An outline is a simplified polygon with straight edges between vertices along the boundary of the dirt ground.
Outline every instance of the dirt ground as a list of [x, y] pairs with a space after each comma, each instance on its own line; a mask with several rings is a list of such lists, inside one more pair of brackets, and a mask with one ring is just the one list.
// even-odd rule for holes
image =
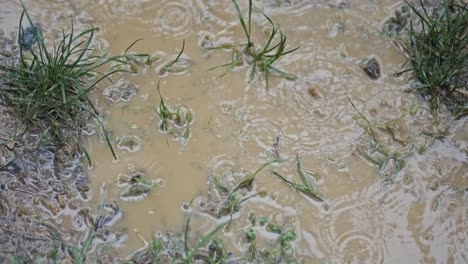
[[47, 224], [60, 227], [61, 223], [60, 216], [80, 210], [80, 200], [86, 199], [88, 195], [88, 189], [87, 177], [81, 166], [77, 156], [70, 155], [64, 148], [58, 148], [53, 143], [39, 144], [41, 140], [41, 133], [28, 132], [20, 136], [21, 128], [17, 121], [13, 110], [0, 104], [0, 136], [1, 140], [0, 151], [0, 234], [0, 259], [0, 263], [8, 263], [16, 257], [22, 260], [21, 256], [28, 258], [38, 258], [51, 255], [54, 248], [54, 242], [52, 238], [52, 233]]

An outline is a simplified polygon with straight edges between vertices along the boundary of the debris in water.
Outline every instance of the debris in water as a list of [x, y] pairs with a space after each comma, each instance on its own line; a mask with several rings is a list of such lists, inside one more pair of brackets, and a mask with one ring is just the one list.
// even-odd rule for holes
[[146, 197], [150, 191], [154, 188], [158, 186], [163, 186], [165, 182], [161, 179], [151, 181], [146, 179], [143, 172], [138, 170], [131, 165], [129, 165], [129, 170], [128, 174], [120, 174], [117, 179], [117, 186], [122, 187], [128, 187], [121, 193], [121, 199], [129, 201], [140, 200]]
[[118, 140], [117, 147], [122, 150], [125, 150], [131, 152], [135, 152], [141, 149], [141, 141], [142, 141], [139, 137], [132, 135], [128, 135], [130, 136], [125, 136], [119, 139]]
[[381, 74], [380, 67], [376, 59], [374, 58], [372, 58], [369, 60], [364, 64], [364, 63], [359, 65], [365, 72], [369, 77], [373, 79], [377, 79], [379, 78]]
[[135, 185], [130, 185], [121, 195], [121, 199], [129, 201], [140, 200], [146, 197], [151, 190], [151, 188], [147, 186], [138, 184], [133, 184]]
[[311, 86], [310, 88], [309, 86], [308, 92], [310, 95], [316, 99], [320, 99], [321, 97], [318, 91], [317, 92], [318, 88], [317, 87]]
[[26, 50], [31, 50], [35, 43], [37, 43], [37, 38], [40, 33], [40, 27], [38, 23], [33, 23], [33, 24], [25, 29], [23, 29], [23, 34], [19, 36], [23, 37], [18, 40], [19, 44], [20, 43], [21, 48], [25, 49]]

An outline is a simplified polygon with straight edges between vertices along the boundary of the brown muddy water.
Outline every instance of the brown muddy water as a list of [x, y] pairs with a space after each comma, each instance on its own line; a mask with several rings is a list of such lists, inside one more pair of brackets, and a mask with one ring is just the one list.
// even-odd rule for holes
[[[261, 74], [249, 81], [249, 66], [240, 65], [220, 79], [224, 69], [208, 70], [231, 60], [231, 50], [206, 50], [220, 44], [243, 43], [245, 39], [231, 1], [194, 0], [84, 1], [41, 1], [24, 1], [32, 15], [45, 28], [67, 27], [69, 15], [75, 17], [81, 26], [91, 24], [100, 28], [99, 45], [115, 54], [126, 49], [134, 40], [143, 38], [132, 50], [158, 55], [160, 59], [151, 65], [135, 65], [139, 74], [115, 76], [114, 85], [102, 86], [93, 96], [104, 116], [117, 150], [118, 160], [114, 161], [95, 124], [90, 122], [85, 141], [94, 164], [88, 171], [92, 194], [86, 205], [95, 209], [103, 185], [107, 191], [106, 200], [118, 202], [124, 214], [112, 228], [127, 235], [116, 246], [116, 252], [123, 257], [145, 245], [157, 231], [181, 232], [186, 216], [193, 215], [192, 233], [206, 233], [220, 223], [229, 221], [229, 216], [218, 217], [210, 208], [221, 198], [213, 183], [214, 177], [229, 182], [239, 182], [276, 157], [285, 161], [269, 165], [259, 173], [249, 194], [262, 193], [242, 203], [239, 211], [234, 213], [231, 227], [220, 235], [234, 253], [246, 251], [245, 231], [249, 226], [248, 214], [267, 217], [277, 225], [294, 229], [298, 235], [294, 243], [297, 257], [308, 263], [468, 263], [468, 199], [467, 119], [453, 120], [447, 116], [437, 121], [431, 116], [423, 100], [406, 91], [412, 82], [409, 75], [394, 77], [405, 61], [404, 55], [393, 45], [390, 37], [382, 33], [384, 22], [404, 3], [387, 0], [321, 1], [254, 1], [252, 30], [254, 42], [264, 44], [271, 26], [261, 13], [268, 15], [287, 36], [288, 47], [300, 49], [280, 59], [276, 67], [298, 76], [297, 80], [289, 80], [276, 75], [271, 75], [268, 90]], [[172, 133], [162, 133], [156, 110], [160, 104], [157, 83], [168, 106], [184, 106], [194, 115], [190, 128], [172, 126]], [[322, 202], [301, 193], [276, 177], [273, 170], [294, 182], [300, 182], [295, 157], [300, 156], [304, 170], [317, 190], [327, 198]], [[0, 22], [2, 29], [15, 28], [20, 8], [16, 1], [1, 0]], [[140, 196], [129, 194], [129, 178], [138, 173], [155, 186]], [[358, 65], [369, 58], [376, 58], [381, 68], [381, 78], [370, 79]], [[376, 150], [381, 146], [406, 165], [392, 161], [379, 167], [372, 162], [371, 157], [382, 158]], [[164, 65], [174, 60], [181, 48], [184, 40], [183, 67], [176, 72], [163, 72]], [[279, 237], [260, 226], [255, 226], [258, 243], [267, 245]], [[367, 123], [359, 118], [359, 113], [367, 117], [381, 144], [376, 147]], [[72, 216], [63, 216], [73, 226], [79, 230]], [[246, 15], [247, 1], [239, 1]]]

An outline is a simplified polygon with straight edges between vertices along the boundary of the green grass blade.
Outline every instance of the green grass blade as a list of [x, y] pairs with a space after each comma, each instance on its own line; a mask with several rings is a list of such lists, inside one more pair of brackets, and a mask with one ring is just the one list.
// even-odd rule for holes
[[265, 163], [259, 168], [249, 177], [239, 183], [231, 192], [232, 194], [240, 189], [250, 185], [255, 179], [255, 178], [260, 171], [266, 167], [274, 163], [282, 162], [284, 160], [278, 160], [276, 159]]
[[298, 173], [301, 179], [301, 180], [305, 186], [309, 189], [313, 189], [313, 188], [309, 180], [305, 174], [304, 173], [302, 167], [301, 161], [299, 155], [300, 154], [296, 154], [296, 165]]
[[190, 252], [188, 243], [189, 243], [188, 239], [189, 239], [188, 235], [189, 231], [190, 223], [191, 218], [189, 217], [186, 222], [184, 229], [184, 250], [186, 258], [188, 258]]
[[234, 5], [239, 19], [242, 27], [247, 38], [247, 42], [249, 46], [250, 40], [250, 35], [251, 25], [250, 27], [251, 21], [251, 16], [252, 0], [249, 0], [249, 25], [248, 30], [244, 19], [244, 18], [236, 0], [232, 0], [232, 1]]
[[105, 138], [105, 140], [111, 152], [114, 159], [117, 160], [117, 156], [116, 155], [110, 139], [109, 133], [101, 119], [92, 109], [90, 109], [86, 106], [82, 105], [82, 106], [84, 109], [85, 110], [91, 114], [98, 123], [99, 125], [100, 126]]
[[87, 150], [81, 142], [78, 142], [78, 145], [84, 154], [88, 162], [89, 166], [92, 166], [92, 161], [89, 154]]
[[292, 186], [295, 189], [321, 202], [323, 202], [327, 199], [323, 195], [310, 188], [307, 187], [307, 186], [295, 183], [288, 180], [276, 171], [273, 171], [273, 174], [279, 178], [281, 180]]
[[206, 246], [214, 237], [219, 230], [223, 227], [224, 227], [224, 224], [219, 224], [218, 226], [206, 235], [191, 249], [186, 257], [184, 262], [187, 263], [192, 263], [192, 260], [193, 258], [200, 248]]
[[177, 56], [172, 62], [165, 66], [166, 70], [167, 69], [171, 67], [178, 61], [182, 54], [184, 50], [185, 46], [185, 40], [183, 40], [183, 43], [181, 51], [179, 52]]

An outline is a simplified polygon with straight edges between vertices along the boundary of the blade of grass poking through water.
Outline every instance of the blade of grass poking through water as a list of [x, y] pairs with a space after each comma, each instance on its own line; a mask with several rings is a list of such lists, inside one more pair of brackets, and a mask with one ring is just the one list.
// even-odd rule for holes
[[186, 106], [185, 108], [186, 110], [185, 115], [186, 125], [186, 129], [184, 133], [183, 137], [185, 141], [186, 143], [190, 137], [190, 127], [192, 123], [193, 119], [193, 117], [191, 112]]
[[309, 188], [304, 184], [299, 184], [292, 182], [288, 180], [276, 171], [273, 171], [273, 174], [279, 178], [281, 180], [292, 186], [295, 189], [302, 192], [307, 195], [322, 202], [325, 201], [325, 197], [314, 190]]
[[313, 188], [309, 180], [304, 173], [302, 167], [301, 161], [299, 156], [297, 153], [296, 158], [296, 165], [298, 173], [304, 185], [309, 189], [313, 189]]
[[[269, 76], [271, 70], [289, 79], [296, 79], [296, 76], [277, 69], [272, 66], [275, 61], [282, 57], [299, 49], [299, 47], [292, 49], [288, 51], [285, 51], [287, 38], [281, 30], [279, 26], [276, 26], [270, 18], [264, 14], [263, 15], [268, 21], [272, 27], [272, 31], [270, 32], [270, 36], [267, 42], [262, 50], [258, 52], [255, 52], [254, 58], [254, 62], [252, 63], [251, 80], [254, 76], [257, 62], [260, 62], [264, 76], [267, 88], [269, 84]], [[279, 42], [271, 47], [270, 46], [273, 40], [279, 33]], [[269, 53], [275, 51], [274, 55]]]
[[101, 193], [100, 195], [98, 208], [95, 215], [94, 219], [93, 224], [89, 229], [84, 242], [81, 248], [81, 250], [77, 251], [75, 246], [74, 245], [75, 249], [74, 260], [75, 258], [77, 264], [85, 263], [86, 257], [89, 253], [92, 243], [95, 239], [97, 230], [101, 227], [99, 223], [104, 205], [104, 199], [106, 195], [106, 190], [103, 188], [101, 188]]
[[160, 81], [158, 81], [157, 88], [158, 93], [160, 97], [160, 103], [158, 109], [157, 108], [156, 112], [158, 115], [160, 120], [159, 129], [164, 133], [169, 131], [171, 133], [169, 129], [169, 124], [171, 119], [172, 113], [172, 112], [165, 103], [164, 99], [160, 91]]
[[159, 106], [155, 110], [159, 118], [159, 129], [162, 134], [168, 133], [175, 137], [181, 138], [184, 145], [190, 137], [190, 128], [193, 122], [193, 116], [191, 110], [187, 106], [183, 105], [176, 105], [173, 110], [167, 105], [160, 91], [160, 82], [158, 82], [157, 89], [160, 97], [160, 101]]
[[47, 227], [52, 236], [54, 243], [57, 242], [66, 250], [71, 253], [73, 263], [78, 264], [86, 264], [86, 258], [89, 254], [90, 249], [93, 242], [96, 237], [97, 230], [101, 227], [99, 223], [104, 205], [104, 199], [106, 195], [106, 190], [103, 188], [101, 188], [101, 193], [100, 195], [98, 208], [92, 222], [92, 226], [89, 227], [84, 238], [83, 244], [79, 243], [76, 245], [70, 245], [64, 241], [60, 233], [54, 225], [44, 222], [40, 224]]
[[[374, 129], [375, 125], [372, 125], [368, 118], [358, 111], [356, 107], [350, 99], [348, 98], [352, 106], [357, 113], [355, 119], [360, 120], [358, 119], [364, 120], [366, 126], [364, 129], [370, 137], [370, 139], [361, 139], [368, 144], [369, 151], [365, 151], [358, 147], [356, 149], [357, 153], [363, 158], [373, 164], [378, 166], [379, 172], [386, 177], [387, 180], [392, 180], [395, 175], [406, 165], [405, 159], [413, 154], [413, 150], [411, 148], [402, 150], [385, 144], [377, 132], [383, 130], [383, 132], [389, 134], [393, 141], [405, 148], [406, 144], [400, 140], [396, 139], [392, 129], [386, 125], [383, 129], [377, 126], [377, 130]], [[391, 168], [389, 173], [384, 173], [391, 161], [394, 161], [393, 171]]]
[[189, 254], [189, 235], [188, 237], [189, 229], [190, 225], [191, 217], [189, 216], [186, 222], [184, 229], [184, 251], [186, 258]]
[[[108, 132], [101, 119], [98, 111], [88, 96], [92, 92], [97, 89], [98, 84], [105, 80], [111, 81], [110, 77], [117, 73], [130, 72], [126, 69], [130, 64], [130, 60], [136, 56], [142, 57], [149, 56], [145, 54], [127, 54], [128, 50], [135, 45], [138, 41], [133, 42], [123, 54], [109, 57], [107, 52], [103, 52], [93, 47], [94, 38], [98, 29], [92, 27], [76, 34], [72, 20], [70, 32], [66, 33], [63, 29], [61, 39], [53, 48], [48, 48], [44, 37], [39, 27], [34, 24], [23, 4], [23, 11], [20, 18], [18, 35], [19, 49], [19, 58], [12, 59], [8, 65], [0, 65], [0, 70], [5, 80], [4, 84], [0, 91], [0, 96], [6, 103], [14, 108], [26, 127], [34, 127], [39, 129], [54, 141], [62, 145], [74, 142], [78, 148], [82, 149], [87, 160], [91, 163], [89, 155], [84, 149], [83, 145], [79, 146], [80, 136], [78, 132], [85, 126], [87, 119], [83, 113], [87, 113], [97, 121], [101, 127], [108, 146], [114, 159], [117, 158], [113, 149]], [[27, 22], [31, 26], [36, 42], [34, 47], [23, 43], [26, 33], [24, 27]], [[99, 72], [103, 68], [109, 68], [104, 72]]]
[[88, 161], [90, 167], [91, 165], [92, 167], [92, 161], [90, 156], [87, 150], [81, 142], [78, 142], [78, 145], [84, 154], [87, 161]]
[[245, 20], [242, 13], [236, 0], [232, 0], [233, 3], [235, 7], [237, 14], [238, 17], [242, 27], [247, 39], [247, 42], [243, 45], [246, 45], [246, 49], [250, 48], [253, 44], [251, 41], [251, 24], [252, 4], [252, 0], [249, 0], [249, 7], [248, 28], [246, 25]]
[[296, 155], [296, 166], [298, 173], [299, 176], [302, 182], [302, 184], [298, 184], [290, 181], [277, 172], [273, 170], [273, 174], [283, 181], [290, 185], [295, 189], [300, 191], [309, 196], [317, 200], [322, 202], [326, 200], [326, 197], [317, 191], [315, 189], [310, 182], [308, 178], [305, 174], [302, 167], [301, 162], [299, 155]]
[[231, 192], [233, 193], [239, 190], [239, 189], [247, 187], [251, 185], [255, 179], [258, 173], [266, 167], [274, 163], [282, 162], [284, 160], [280, 160], [277, 159], [267, 162], [264, 164], [259, 168], [249, 177], [240, 182]]
[[[233, 70], [236, 65], [242, 65], [243, 57], [237, 54], [241, 52], [237, 50], [236, 47], [245, 46], [242, 53], [246, 56], [251, 58], [243, 62], [250, 65], [250, 72], [249, 76], [250, 80], [254, 79], [257, 72], [257, 66], [263, 73], [267, 89], [269, 86], [269, 81], [270, 73], [272, 72], [288, 79], [296, 79], [297, 77], [293, 74], [287, 73], [274, 67], [273, 65], [278, 59], [299, 49], [299, 47], [286, 51], [286, 45], [287, 39], [286, 35], [282, 32], [280, 27], [274, 24], [272, 20], [268, 16], [264, 15], [272, 27], [268, 39], [261, 49], [256, 50], [252, 39], [251, 28], [252, 4], [252, 0], [249, 0], [248, 23], [246, 23], [245, 19], [236, 0], [232, 0], [240, 23], [246, 38], [246, 42], [239, 45], [221, 45], [217, 47], [208, 48], [210, 50], [223, 49], [228, 48], [232, 49], [232, 60], [222, 65], [210, 68], [209, 70], [212, 70], [225, 67], [226, 71], [222, 73], [219, 78], [225, 76], [228, 72]], [[273, 44], [276, 39], [279, 38], [278, 43]]]
[[[99, 125], [100, 126], [106, 142], [111, 152], [114, 159], [117, 159], [114, 149], [111, 142], [109, 132], [102, 121], [101, 118], [94, 107], [94, 106], [90, 101], [88, 97], [87, 99], [90, 103], [90, 106], [94, 108], [94, 110], [88, 109], [86, 105], [82, 105], [82, 108], [93, 116], [93, 117]], [[81, 145], [83, 147], [85, 155], [89, 161], [90, 165], [92, 165], [91, 160], [85, 148]]]
[[350, 98], [348, 96], [348, 99], [352, 106], [355, 111], [357, 112], [358, 118], [364, 120], [367, 125], [367, 128], [372, 137], [375, 139], [377, 138], [376, 135], [376, 134], [371, 123], [366, 117], [366, 116], [361, 113], [356, 107]]
[[177, 56], [172, 62], [165, 66], [166, 69], [168, 69], [174, 65], [179, 59], [183, 53], [185, 46], [185, 40], [183, 40], [183, 43], [181, 51], [179, 52]]
[[357, 114], [354, 118], [358, 120], [363, 120], [367, 126], [365, 129], [370, 136], [372, 140], [366, 140], [369, 144], [373, 150], [372, 152], [377, 152], [388, 158], [386, 160], [379, 157], [374, 157], [370, 155], [365, 151], [364, 151], [357, 147], [357, 152], [365, 159], [370, 162], [379, 167], [379, 171], [382, 171], [386, 165], [390, 155], [384, 146], [381, 144], [379, 139], [374, 129], [374, 127], [366, 116], [360, 112], [348, 96], [348, 99]]
[[227, 196], [222, 203], [218, 211], [218, 216], [228, 215], [230, 216], [229, 225], [231, 224], [232, 218], [234, 213], [238, 210], [240, 205], [244, 202], [260, 193], [256, 193], [245, 197], [239, 197], [238, 192], [240, 189], [247, 188], [252, 184], [256, 177], [259, 172], [269, 165], [275, 163], [284, 161], [282, 160], [272, 160], [264, 164], [259, 168], [249, 177], [238, 183], [235, 187], [231, 189], [216, 178], [214, 178], [213, 182], [217, 188], [226, 193], [227, 193]]
[[[184, 51], [185, 47], [185, 40], [183, 40], [183, 43], [182, 48], [174, 60], [169, 63], [163, 67], [163, 72], [181, 72], [185, 71], [189, 69], [189, 66], [182, 66], [176, 67], [177, 64], [182, 62], [182, 61], [181, 57]], [[186, 60], [185, 60], [186, 62], [188, 61]]]
[[213, 67], [208, 70], [211, 71], [220, 68], [226, 68], [226, 69], [221, 75], [217, 77], [218, 79], [224, 77], [228, 72], [233, 70], [236, 65], [239, 65], [240, 61], [241, 62], [239, 58], [241, 57], [240, 53], [233, 51], [232, 54], [231, 61], [225, 64]]
[[184, 229], [184, 258], [183, 263], [190, 264], [188, 263], [193, 263], [193, 259], [200, 249], [201, 248], [205, 246], [211, 241], [215, 238], [216, 233], [224, 226], [224, 224], [220, 224], [214, 229], [200, 239], [195, 246], [190, 249], [189, 246], [189, 236], [188, 236], [190, 225], [190, 220], [191, 218], [189, 217], [186, 222]]

